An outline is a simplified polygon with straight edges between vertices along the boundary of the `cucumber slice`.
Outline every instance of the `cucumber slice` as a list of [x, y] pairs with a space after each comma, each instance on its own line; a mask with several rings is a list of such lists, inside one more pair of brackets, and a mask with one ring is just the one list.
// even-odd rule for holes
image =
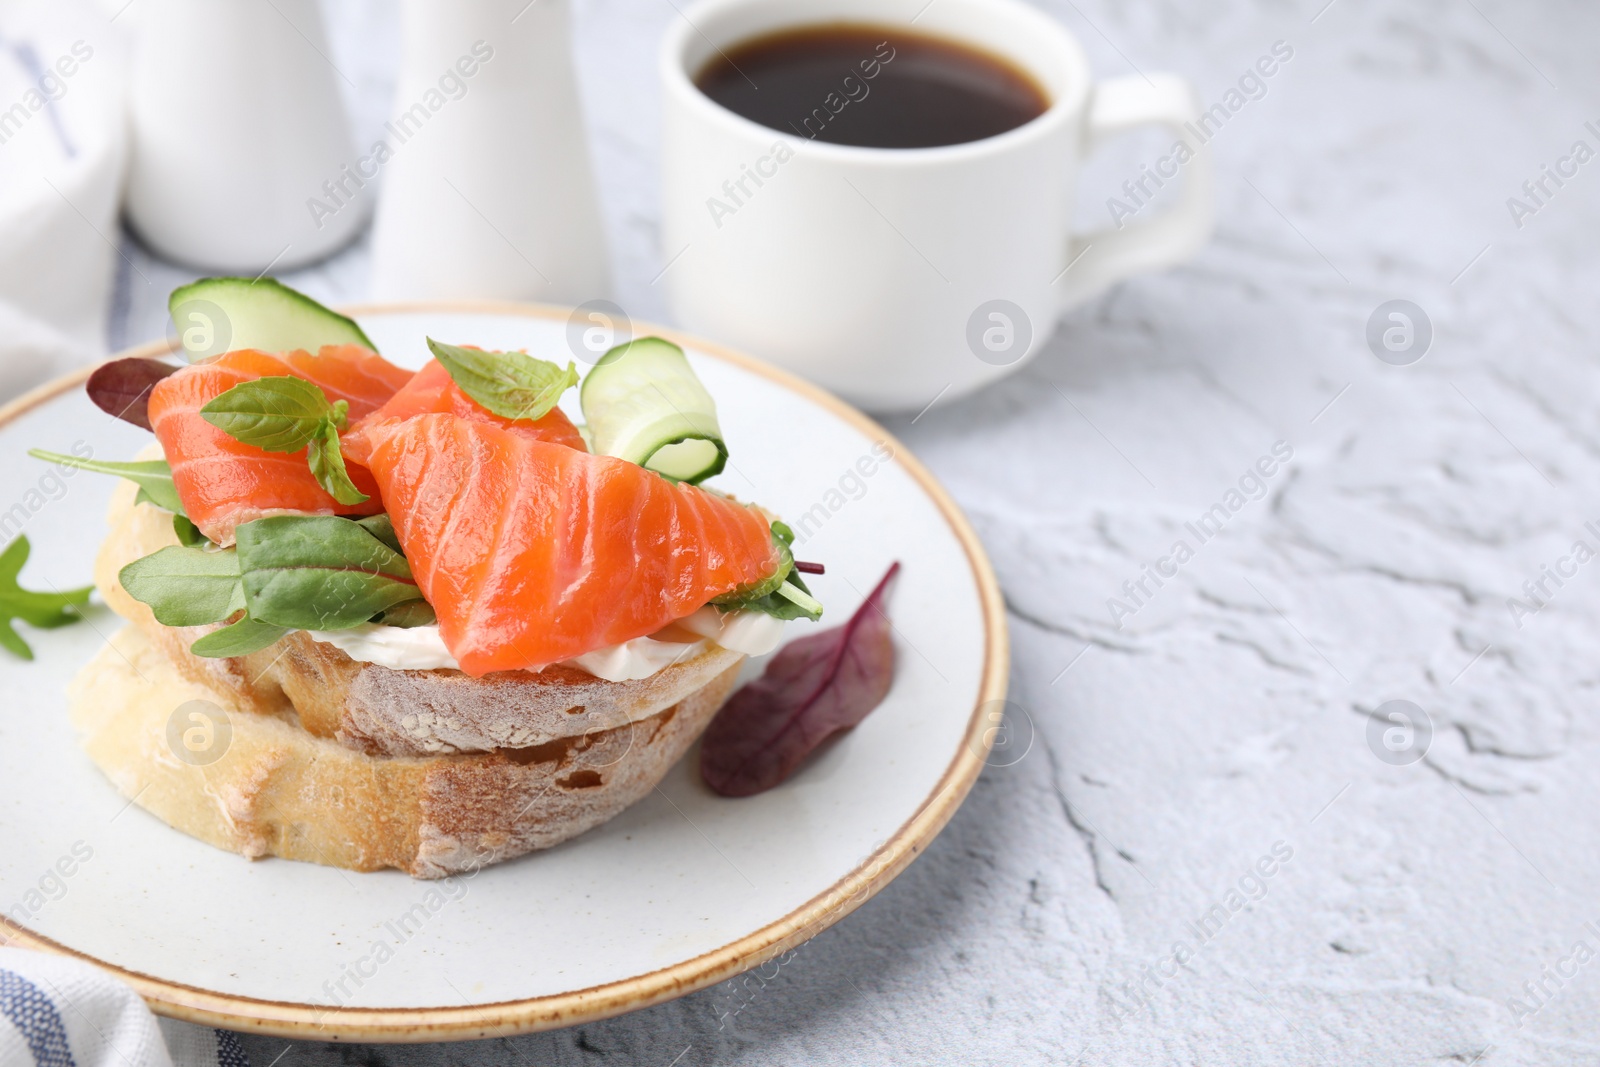
[[195, 363], [232, 350], [248, 348], [274, 353], [303, 349], [314, 353], [323, 345], [358, 344], [376, 352], [376, 346], [351, 318], [337, 313], [272, 278], [258, 279], [224, 277], [203, 279], [174, 290], [169, 299], [169, 310], [187, 359]]
[[580, 388], [580, 399], [594, 453], [624, 458], [673, 479], [694, 484], [723, 471], [728, 456], [713, 402], [679, 346], [658, 337], [645, 337], [612, 348], [587, 375]]

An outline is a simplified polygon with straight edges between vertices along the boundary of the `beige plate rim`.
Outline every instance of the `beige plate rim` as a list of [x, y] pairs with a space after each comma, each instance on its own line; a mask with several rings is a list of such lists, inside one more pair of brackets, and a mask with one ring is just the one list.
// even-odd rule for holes
[[[779, 920], [712, 951], [674, 965], [604, 985], [528, 999], [465, 1006], [329, 1010], [327, 1006], [260, 999], [212, 991], [118, 967], [45, 938], [0, 916], [0, 942], [83, 959], [131, 984], [158, 1014], [210, 1026], [301, 1040], [379, 1042], [422, 1042], [510, 1036], [580, 1024], [651, 1006], [709, 986], [761, 964], [811, 938], [858, 907], [902, 872], [948, 822], [982, 769], [992, 738], [984, 708], [1007, 695], [1009, 645], [1001, 592], [979, 540], [962, 513], [931, 473], [878, 423], [824, 390], [750, 357], [681, 332], [647, 323], [634, 323], [635, 333], [661, 335], [772, 381], [826, 409], [874, 438], [892, 441], [897, 459], [931, 498], [962, 545], [979, 588], [987, 644], [981, 686], [965, 739], [928, 799], [885, 844], [828, 889]], [[339, 309], [351, 316], [439, 312], [568, 319], [572, 309], [552, 305], [472, 301], [357, 304]], [[41, 386], [0, 408], [0, 427], [84, 382], [93, 368], [86, 368]], [[174, 341], [159, 341], [127, 350], [111, 358], [163, 356], [175, 350]]]

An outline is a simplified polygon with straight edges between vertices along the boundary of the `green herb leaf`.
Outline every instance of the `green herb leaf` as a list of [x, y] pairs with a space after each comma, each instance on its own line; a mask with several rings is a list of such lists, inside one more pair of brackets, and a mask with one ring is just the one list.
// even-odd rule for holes
[[193, 626], [222, 621], [246, 607], [238, 554], [231, 550], [219, 551], [195, 547], [170, 546], [127, 564], [119, 573], [119, 581], [130, 595], [149, 606], [158, 622], [170, 626]]
[[437, 624], [437, 617], [435, 611], [425, 600], [415, 600], [401, 604], [374, 617], [371, 621], [399, 628], [410, 628]]
[[31, 449], [28, 454], [35, 458], [60, 465], [93, 472], [116, 475], [134, 482], [140, 486], [139, 502], [148, 502], [179, 515], [185, 514], [182, 503], [174, 486], [170, 466], [166, 460], [127, 462], [104, 461], [51, 452], [40, 449]]
[[748, 602], [755, 601], [775, 592], [793, 570], [793, 556], [790, 547], [792, 532], [787, 539], [784, 535], [789, 530], [785, 525], [781, 534], [776, 523], [772, 526], [772, 541], [779, 554], [778, 565], [774, 572], [762, 580], [744, 585], [714, 599], [711, 603], [734, 611]]
[[342, 505], [353, 505], [367, 501], [369, 496], [360, 491], [351, 481], [342, 457], [337, 428], [331, 416], [322, 421], [317, 435], [308, 446], [308, 467], [323, 489]]
[[790, 546], [795, 538], [792, 530], [780, 521], [774, 521], [771, 526], [774, 546], [779, 550], [779, 564], [773, 574], [759, 582], [749, 584], [714, 599], [711, 603], [725, 612], [744, 610], [756, 611], [786, 620], [806, 618], [816, 621], [821, 617], [824, 606], [812, 596], [793, 566], [793, 558]]
[[464, 348], [430, 340], [426, 343], [456, 383], [468, 396], [490, 412], [514, 420], [537, 420], [549, 413], [565, 391], [578, 383], [579, 379], [573, 362], [563, 370], [559, 365], [518, 352], [495, 352]]
[[[823, 612], [823, 605], [813, 596], [796, 573], [791, 573], [772, 595], [764, 600], [774, 601], [769, 604], [764, 602], [754, 609], [781, 618], [787, 619], [804, 617], [815, 621], [819, 620]], [[786, 602], [779, 604], [778, 600]]]
[[360, 523], [334, 516], [274, 516], [239, 525], [237, 533], [240, 566], [247, 608], [251, 619], [289, 628], [312, 630], [333, 630], [354, 627], [393, 607], [421, 597], [405, 558]]
[[31, 661], [34, 657], [31, 647], [16, 633], [10, 622], [0, 623], [0, 646], [23, 659]]
[[378, 616], [391, 625], [416, 627], [437, 621], [414, 582], [405, 557], [387, 541], [393, 538], [392, 525], [381, 515], [358, 522], [338, 517], [285, 515], [256, 520], [237, 528], [238, 548], [229, 550], [192, 546], [170, 546], [125, 566], [118, 577], [129, 594], [149, 605], [158, 621], [168, 626], [190, 626], [223, 621], [244, 610], [245, 618], [199, 640], [190, 648], [197, 656], [234, 657], [269, 646], [290, 629], [326, 630], [350, 628]]
[[325, 491], [341, 504], [354, 505], [370, 499], [352, 483], [343, 460], [337, 433], [347, 422], [349, 404], [343, 400], [330, 404], [320, 387], [294, 376], [270, 376], [243, 382], [219, 395], [201, 409], [202, 418], [241, 442], [269, 452], [286, 453], [306, 449], [309, 469]]
[[19, 619], [39, 628], [54, 628], [75, 622], [82, 617], [78, 608], [87, 603], [93, 586], [61, 592], [41, 593], [23, 589], [18, 582], [20, 571], [30, 555], [30, 544], [25, 535], [19, 535], [0, 555], [0, 646], [26, 660], [34, 659], [32, 648], [13, 630], [12, 621]]
[[403, 550], [393, 526], [392, 521], [386, 513], [381, 513], [376, 515], [355, 520], [359, 525], [396, 552], [403, 554]]
[[823, 606], [812, 595], [798, 573], [791, 573], [773, 592], [761, 597], [741, 602], [734, 606], [718, 605], [722, 611], [743, 610], [755, 611], [788, 621], [802, 618], [819, 621], [823, 612]]
[[207, 422], [240, 441], [268, 452], [285, 453], [300, 451], [318, 437], [325, 422], [334, 412], [323, 391], [315, 385], [298, 377], [285, 375], [264, 377], [240, 383], [215, 398], [201, 408], [201, 415]]
[[192, 547], [206, 545], [211, 543], [195, 524], [185, 516], [175, 514], [173, 518], [174, 532], [181, 545]]
[[262, 623], [246, 617], [228, 626], [204, 636], [191, 644], [190, 651], [195, 655], [208, 658], [222, 658], [246, 655], [271, 646], [288, 633], [288, 628]]

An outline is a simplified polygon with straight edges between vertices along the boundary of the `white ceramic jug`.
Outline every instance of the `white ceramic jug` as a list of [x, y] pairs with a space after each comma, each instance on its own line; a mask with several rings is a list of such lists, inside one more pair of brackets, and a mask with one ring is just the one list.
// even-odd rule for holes
[[608, 295], [607, 258], [571, 59], [568, 4], [562, 0], [404, 0], [404, 57], [393, 117], [367, 168], [382, 169], [384, 185], [374, 224], [372, 292], [377, 299], [498, 298], [575, 304]]
[[[316, 0], [142, 0], [130, 87], [132, 149], [126, 199], [127, 217], [140, 236], [160, 254], [207, 270], [252, 273], [268, 268], [281, 270], [320, 259], [347, 242], [365, 220], [370, 194], [347, 179], [345, 169], [356, 154]], [[336, 209], [322, 213], [314, 203], [340, 201]], [[342, 182], [349, 195], [329, 194]]]

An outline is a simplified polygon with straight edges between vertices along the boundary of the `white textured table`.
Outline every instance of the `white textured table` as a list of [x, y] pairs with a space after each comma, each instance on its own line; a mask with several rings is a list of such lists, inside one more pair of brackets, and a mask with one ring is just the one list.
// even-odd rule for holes
[[[950, 827], [905, 876], [764, 983], [729, 984], [624, 1018], [524, 1039], [455, 1046], [353, 1050], [246, 1038], [257, 1067], [335, 1064], [1087, 1063], [1092, 1064], [1576, 1064], [1600, 1055], [1600, 872], [1599, 565], [1571, 557], [1576, 540], [1600, 551], [1600, 269], [1600, 161], [1531, 199], [1522, 189], [1600, 128], [1600, 8], [1575, 1], [1299, 2], [1049, 0], [1044, 5], [1081, 36], [1102, 75], [1170, 69], [1190, 75], [1210, 104], [1279, 39], [1295, 54], [1215, 137], [1221, 215], [1216, 240], [1189, 268], [1124, 286], [1074, 315], [1034, 364], [987, 394], [889, 423], [941, 476], [985, 537], [1012, 608], [1015, 700], [1032, 720], [1032, 748], [1015, 765], [990, 768]], [[580, 61], [622, 302], [637, 318], [664, 319], [656, 229], [654, 44], [675, 11], [666, 0], [589, 0], [578, 5]], [[364, 128], [375, 128], [385, 108], [396, 33], [386, 4], [335, 2], [336, 60], [357, 85]], [[162, 298], [185, 275], [129, 248], [112, 340], [129, 344], [163, 331]], [[1389, 299], [1414, 300], [1432, 321], [1432, 351], [1409, 367], [1380, 363], [1364, 340], [1368, 316]], [[1087, 178], [1083, 217], [1106, 220], [1105, 196], [1166, 146], [1157, 138], [1104, 160]], [[289, 279], [332, 301], [363, 297], [364, 248]], [[1391, 699], [1415, 702], [1432, 725], [1410, 737], [1368, 730], [1374, 710]], [[1249, 471], [1279, 442], [1294, 456], [1254, 490]], [[1575, 573], [1528, 600], [1546, 565]], [[1189, 529], [1218, 502], [1218, 534]], [[1156, 586], [1144, 565], [1178, 572]]]

